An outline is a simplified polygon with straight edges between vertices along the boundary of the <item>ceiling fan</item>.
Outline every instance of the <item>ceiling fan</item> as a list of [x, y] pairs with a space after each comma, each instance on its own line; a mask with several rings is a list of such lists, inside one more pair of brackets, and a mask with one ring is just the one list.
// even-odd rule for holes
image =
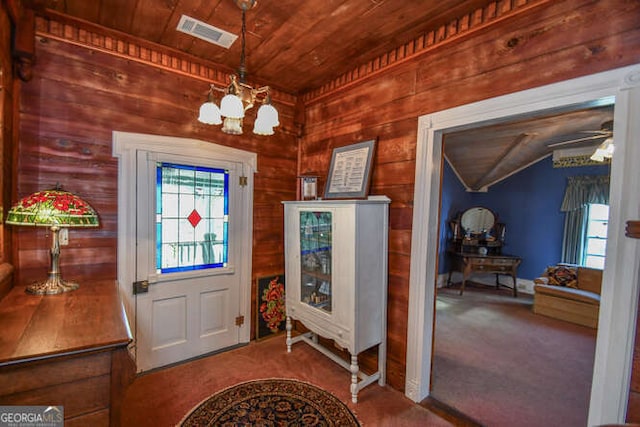
[[582, 131], [579, 133], [586, 133], [592, 135], [587, 136], [554, 143], [547, 145], [547, 147], [552, 148], [586, 141], [604, 139], [602, 138], [608, 139], [612, 137], [613, 133], [613, 120], [609, 120], [601, 124], [600, 130], [586, 131]]

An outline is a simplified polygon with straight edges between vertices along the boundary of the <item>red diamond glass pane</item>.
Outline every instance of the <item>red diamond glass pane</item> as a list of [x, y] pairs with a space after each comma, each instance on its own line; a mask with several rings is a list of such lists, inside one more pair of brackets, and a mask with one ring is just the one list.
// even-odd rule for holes
[[202, 219], [199, 213], [194, 209], [188, 217], [188, 220], [194, 228], [196, 227], [201, 220]]

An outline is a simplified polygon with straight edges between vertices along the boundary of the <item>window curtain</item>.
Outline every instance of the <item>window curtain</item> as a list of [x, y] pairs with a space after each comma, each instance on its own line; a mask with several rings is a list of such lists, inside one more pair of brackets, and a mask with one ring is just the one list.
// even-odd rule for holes
[[567, 185], [563, 201], [561, 207], [561, 212], [565, 212], [565, 219], [562, 252], [562, 262], [576, 264], [581, 264], [583, 256], [584, 241], [588, 222], [588, 204], [595, 203], [609, 205], [609, 175], [601, 175], [599, 176], [578, 176], [568, 177]]

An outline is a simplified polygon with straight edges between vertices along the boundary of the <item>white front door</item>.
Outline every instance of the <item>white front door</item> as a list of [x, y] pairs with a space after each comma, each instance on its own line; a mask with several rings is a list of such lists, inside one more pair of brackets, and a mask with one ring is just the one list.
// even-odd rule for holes
[[243, 228], [240, 212], [242, 163], [210, 160], [139, 150], [137, 154], [136, 229], [136, 280], [149, 282], [145, 292], [136, 294], [136, 315], [137, 361], [138, 371], [144, 371], [180, 361], [238, 344], [240, 334], [236, 319], [240, 312], [240, 276], [233, 267], [241, 255], [234, 239]]
[[[250, 321], [241, 322], [236, 327], [236, 319], [250, 319], [251, 303], [253, 177], [257, 170], [257, 154], [250, 152], [196, 139], [113, 131], [113, 155], [118, 158], [118, 264], [117, 280], [133, 340], [129, 348], [140, 372], [241, 343], [250, 342]], [[179, 167], [170, 167], [166, 172], [174, 177], [158, 215], [156, 201], [160, 192], [157, 185], [158, 163], [168, 163]], [[220, 171], [226, 171], [228, 179], [227, 211], [218, 198], [207, 199], [200, 196], [220, 189]], [[148, 292], [133, 294], [133, 282], [148, 280]], [[180, 179], [181, 168], [185, 168], [185, 180]]]

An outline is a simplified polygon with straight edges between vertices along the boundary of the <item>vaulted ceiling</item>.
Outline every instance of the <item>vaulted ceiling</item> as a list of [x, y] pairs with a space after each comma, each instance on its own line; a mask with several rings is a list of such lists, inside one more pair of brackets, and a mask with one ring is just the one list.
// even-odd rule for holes
[[[246, 60], [248, 80], [262, 83], [292, 94], [301, 94], [319, 87], [359, 66], [464, 16], [495, 5], [495, 1], [483, 0], [259, 0], [254, 7], [246, 12]], [[240, 62], [241, 42], [240, 37], [227, 49], [177, 31], [179, 20], [185, 15], [236, 35], [241, 33], [242, 11], [236, 4], [251, 0], [24, 0], [25, 4], [43, 14], [52, 12], [70, 16], [171, 48], [220, 65], [232, 72], [237, 71]], [[445, 135], [445, 155], [468, 190], [481, 190], [552, 153], [554, 142], [585, 136], [585, 132], [600, 129], [602, 123], [613, 118], [613, 108], [587, 109], [501, 123]], [[593, 146], [602, 140], [591, 140], [570, 147]]]
[[600, 130], [612, 125], [614, 107], [611, 105], [593, 108], [580, 108], [562, 113], [544, 114], [534, 117], [508, 120], [503, 122], [450, 133], [443, 135], [445, 156], [467, 190], [472, 191], [484, 191], [490, 186], [544, 158], [556, 153], [565, 157], [589, 156], [610, 135]]

